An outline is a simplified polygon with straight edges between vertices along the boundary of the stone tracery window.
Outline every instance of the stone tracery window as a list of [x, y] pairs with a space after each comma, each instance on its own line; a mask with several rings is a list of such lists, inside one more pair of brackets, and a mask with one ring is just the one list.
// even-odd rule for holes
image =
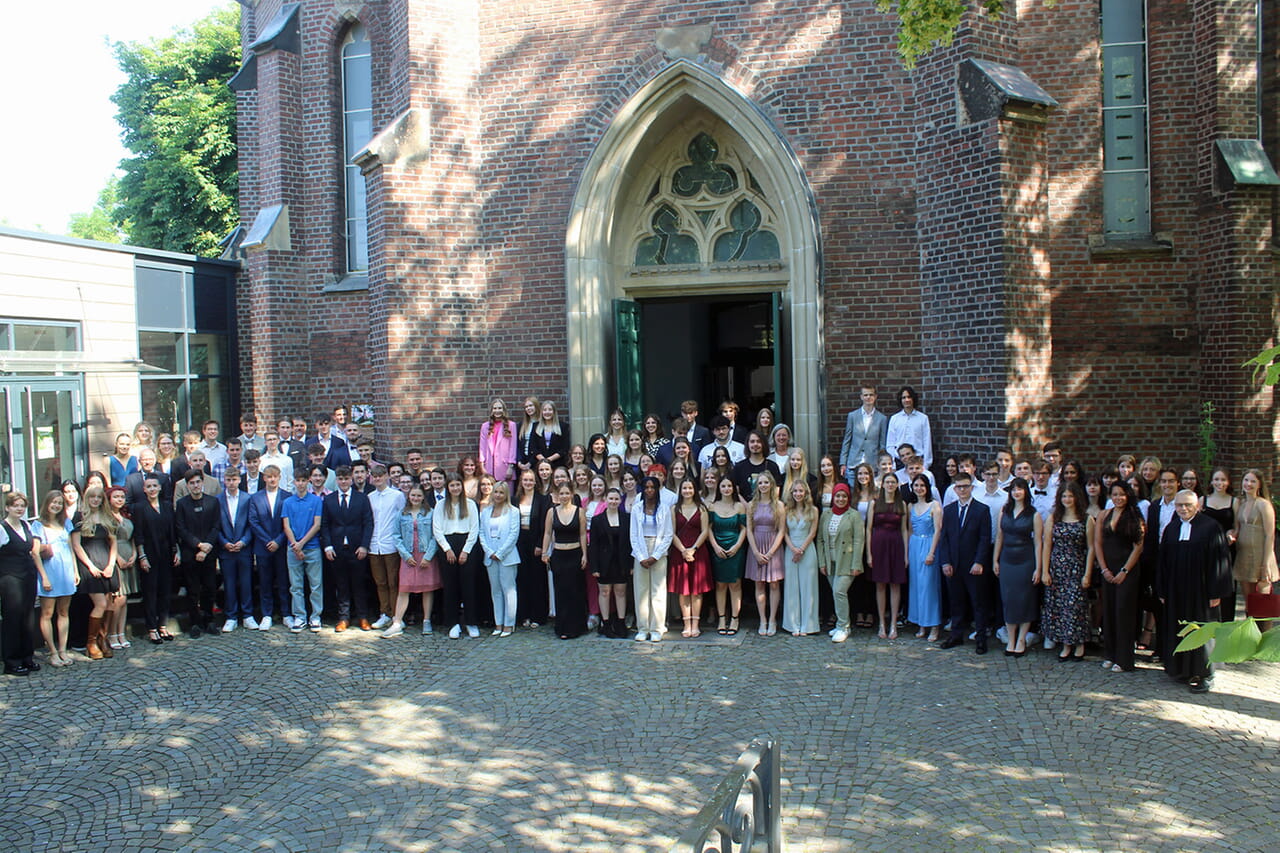
[[772, 208], [752, 173], [731, 152], [723, 151], [712, 135], [701, 131], [690, 140], [681, 156], [669, 158], [649, 194], [640, 221], [644, 230], [636, 239], [633, 260], [635, 267], [688, 266], [782, 260], [780, 246], [775, 230]]

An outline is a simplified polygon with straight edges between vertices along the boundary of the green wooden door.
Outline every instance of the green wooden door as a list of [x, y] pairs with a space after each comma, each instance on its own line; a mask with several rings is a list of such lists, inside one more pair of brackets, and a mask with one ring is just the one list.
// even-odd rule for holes
[[615, 381], [618, 404], [625, 414], [629, 428], [639, 428], [642, 419], [644, 402], [643, 365], [641, 349], [640, 306], [634, 300], [616, 299], [613, 301], [615, 342]]

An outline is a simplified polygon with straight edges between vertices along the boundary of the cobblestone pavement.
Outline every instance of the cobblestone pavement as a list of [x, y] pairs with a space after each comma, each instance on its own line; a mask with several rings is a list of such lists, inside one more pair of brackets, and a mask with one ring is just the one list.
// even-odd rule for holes
[[819, 638], [706, 637], [655, 645], [592, 638], [559, 642], [545, 628], [506, 639], [458, 640], [408, 633], [391, 641], [361, 632], [292, 635], [278, 627], [267, 634], [246, 631], [155, 647], [140, 642], [114, 659], [0, 680], [4, 748], [0, 761], [0, 849], [17, 851], [200, 850], [352, 851], [665, 850], [753, 736], [771, 733], [783, 744], [785, 836], [788, 850], [1274, 850], [1280, 830], [1276, 792], [1280, 787], [1280, 668], [1256, 663], [1222, 670], [1213, 694], [1194, 695], [1150, 666], [1131, 674], [1102, 673], [1096, 662], [1058, 664], [1043, 650], [1021, 659], [934, 648], [914, 639], [881, 641], [864, 631], [841, 647]]

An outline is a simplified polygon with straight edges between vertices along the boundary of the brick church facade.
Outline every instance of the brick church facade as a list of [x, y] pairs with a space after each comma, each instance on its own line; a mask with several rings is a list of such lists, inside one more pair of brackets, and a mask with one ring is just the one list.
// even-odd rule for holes
[[421, 443], [442, 460], [474, 447], [476, 430], [494, 396], [516, 411], [526, 393], [555, 400], [578, 441], [599, 430], [612, 406], [671, 414], [681, 398], [701, 398], [704, 419], [725, 394], [750, 404], [772, 399], [809, 452], [835, 450], [863, 381], [877, 383], [887, 412], [900, 385], [914, 385], [933, 423], [935, 452], [1024, 450], [1055, 438], [1091, 469], [1125, 452], [1152, 453], [1178, 464], [1196, 461], [1202, 403], [1214, 403], [1219, 463], [1277, 470], [1274, 400], [1238, 366], [1275, 338], [1276, 4], [1270, 0], [1067, 0], [1016, 3], [999, 19], [971, 11], [954, 41], [906, 69], [898, 58], [894, 20], [866, 0], [825, 3], [625, 0], [258, 0], [243, 10], [246, 63], [232, 83], [238, 94], [244, 269], [241, 286], [242, 401], [264, 415], [317, 412], [339, 402], [374, 404], [381, 456]]

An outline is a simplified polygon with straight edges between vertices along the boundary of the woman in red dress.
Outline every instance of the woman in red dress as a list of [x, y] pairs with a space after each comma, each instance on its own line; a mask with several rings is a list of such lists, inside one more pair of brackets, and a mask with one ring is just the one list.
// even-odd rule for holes
[[690, 638], [699, 636], [702, 595], [713, 588], [708, 549], [706, 544], [709, 534], [709, 520], [695, 482], [685, 478], [679, 485], [679, 500], [673, 508], [673, 539], [669, 554], [668, 591], [679, 595], [684, 627], [682, 636]]

